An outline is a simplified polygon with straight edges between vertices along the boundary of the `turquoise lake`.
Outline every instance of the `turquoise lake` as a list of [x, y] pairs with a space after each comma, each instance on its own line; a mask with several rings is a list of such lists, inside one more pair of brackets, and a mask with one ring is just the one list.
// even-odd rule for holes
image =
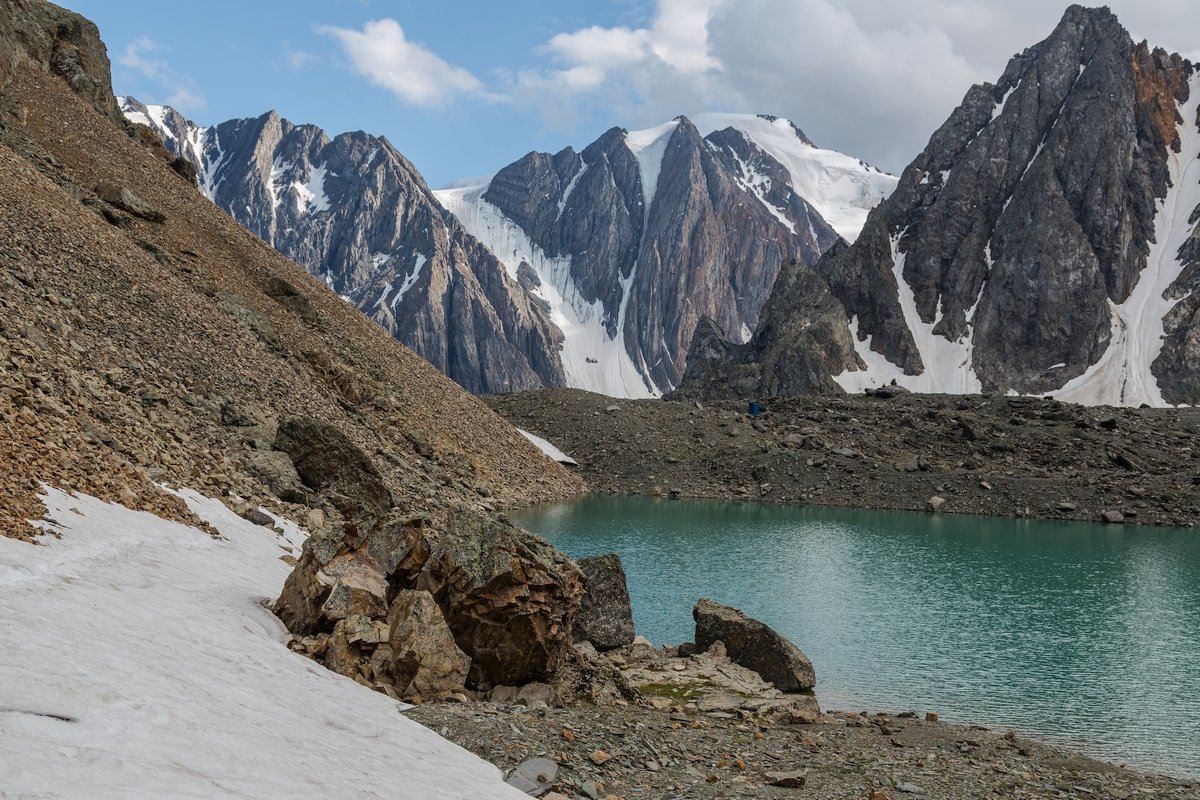
[[591, 497], [576, 502], [535, 507], [511, 514], [515, 522], [541, 535], [574, 557], [619, 552], [627, 573], [637, 631], [659, 645], [693, 639], [692, 605], [702, 595], [739, 608], [791, 638], [812, 659], [818, 674], [817, 696], [824, 709], [937, 711], [944, 719], [1009, 728], [1119, 763], [1187, 777], [1200, 777], [1200, 531], [649, 498]]

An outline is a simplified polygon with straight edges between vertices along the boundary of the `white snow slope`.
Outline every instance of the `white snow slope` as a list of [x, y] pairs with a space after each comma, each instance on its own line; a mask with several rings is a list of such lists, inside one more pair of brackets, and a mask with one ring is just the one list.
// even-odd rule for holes
[[691, 118], [702, 136], [731, 127], [740, 131], [760, 148], [781, 163], [790, 175], [793, 191], [815, 208], [837, 233], [849, 242], [853, 242], [861, 231], [869, 211], [889, 196], [899, 182], [897, 177], [883, 172], [843, 153], [814, 147], [800, 138], [791, 122], [783, 117], [772, 120], [751, 114], [701, 113]]
[[283, 626], [262, 604], [277, 596], [290, 569], [279, 556], [296, 552], [304, 533], [288, 523], [282, 535], [244, 521], [220, 503], [187, 491], [179, 493], [194, 511], [221, 531], [224, 539], [145, 513], [45, 488], [46, 529], [62, 537], [44, 536], [38, 546], [0, 537], [0, 749], [0, 797], [123, 798], [260, 798], [289, 797], [518, 798], [526, 796], [502, 783], [498, 770], [401, 715], [400, 705], [287, 650]]
[[[1159, 201], [1147, 262], [1131, 295], [1121, 304], [1110, 303], [1112, 329], [1109, 346], [1099, 360], [1080, 375], [1045, 396], [1085, 405], [1137, 406], [1145, 404], [1155, 407], [1168, 407], [1150, 367], [1162, 351], [1165, 315], [1183, 298], [1165, 295], [1184, 268], [1177, 254], [1195, 227], [1189, 217], [1200, 204], [1200, 129], [1195, 122], [1200, 104], [1200, 74], [1191, 77], [1189, 100], [1179, 108], [1181, 152], [1168, 151], [1170, 185], [1166, 197]], [[972, 363], [972, 334], [955, 343], [932, 333], [933, 324], [924, 324], [916, 313], [912, 290], [903, 277], [904, 254], [897, 249], [902, 233], [892, 237], [893, 269], [902, 310], [926, 368], [922, 375], [910, 377], [880, 354], [870, 350], [870, 340], [858, 341], [858, 319], [849, 322], [857, 353], [867, 363], [867, 370], [849, 370], [833, 378], [846, 390], [853, 393], [893, 381], [914, 392], [969, 393], [981, 391]], [[1052, 364], [1046, 370], [1060, 369], [1064, 364]], [[966, 315], [970, 324], [974, 309]], [[984, 256], [991, 263], [990, 250]]]

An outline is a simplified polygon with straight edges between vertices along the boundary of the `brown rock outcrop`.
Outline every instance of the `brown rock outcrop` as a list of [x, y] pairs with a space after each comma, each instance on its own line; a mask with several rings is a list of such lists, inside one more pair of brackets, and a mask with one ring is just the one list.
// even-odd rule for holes
[[423, 591], [403, 590], [397, 594], [388, 616], [389, 633], [387, 642], [392, 654], [391, 670], [395, 687], [402, 696], [434, 697], [447, 692], [459, 691], [464, 687], [471, 659], [457, 646], [440, 608], [430, 593]]

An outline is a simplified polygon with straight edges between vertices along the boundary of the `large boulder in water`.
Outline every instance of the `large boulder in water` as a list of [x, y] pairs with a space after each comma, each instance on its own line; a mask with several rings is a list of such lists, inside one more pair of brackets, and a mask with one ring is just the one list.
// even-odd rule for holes
[[755, 672], [782, 691], [800, 691], [813, 688], [816, 681], [814, 668], [808, 658], [790, 641], [762, 622], [749, 618], [740, 610], [717, 603], [707, 598], [701, 598], [694, 607], [695, 641], [698, 650], [706, 650], [718, 641], [723, 643], [730, 660]]
[[635, 634], [631, 605], [626, 578], [619, 556], [613, 553], [578, 560], [577, 564], [587, 580], [587, 589], [574, 625], [574, 640], [590, 642], [600, 652], [632, 644]]

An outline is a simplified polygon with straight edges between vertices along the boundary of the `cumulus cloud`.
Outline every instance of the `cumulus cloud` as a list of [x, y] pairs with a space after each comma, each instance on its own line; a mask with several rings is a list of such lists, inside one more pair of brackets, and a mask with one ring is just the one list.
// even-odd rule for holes
[[422, 107], [442, 107], [461, 94], [484, 94], [484, 84], [467, 70], [449, 63], [423, 46], [408, 40], [400, 24], [392, 18], [367, 22], [361, 30], [324, 26], [317, 27], [317, 32], [335, 38], [340, 44], [354, 71], [393, 94], [403, 102]]
[[145, 101], [152, 102], [157, 99], [185, 113], [193, 113], [202, 110], [208, 105], [191, 80], [181, 75], [171, 68], [167, 61], [157, 55], [162, 49], [158, 43], [148, 37], [143, 36], [128, 45], [117, 60], [118, 64], [133, 71], [157, 86], [162, 96], [157, 98], [149, 95], [141, 98]]
[[[608, 113], [614, 125], [641, 126], [708, 109], [778, 114], [793, 119], [821, 145], [836, 148], [898, 172], [917, 153], [973, 83], [997, 79], [1010, 56], [1050, 34], [1070, 0], [819, 0], [658, 0], [652, 20], [644, 26], [592, 27], [553, 36], [540, 51], [547, 65], [516, 72], [509, 89], [516, 100], [540, 109], [544, 119], [568, 131], [584, 113]], [[1133, 35], [1195, 58], [1197, 50], [1186, 34], [1200, 28], [1200, 5], [1190, 0], [1107, 0]]]

